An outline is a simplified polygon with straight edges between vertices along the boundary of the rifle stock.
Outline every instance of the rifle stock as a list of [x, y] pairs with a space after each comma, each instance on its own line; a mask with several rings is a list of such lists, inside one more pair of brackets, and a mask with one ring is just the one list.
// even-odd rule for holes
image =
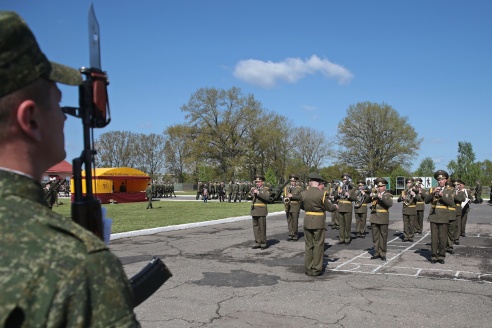
[[138, 273], [129, 280], [134, 294], [135, 307], [139, 305], [153, 294], [163, 284], [173, 275], [159, 257], [153, 257], [153, 259]]

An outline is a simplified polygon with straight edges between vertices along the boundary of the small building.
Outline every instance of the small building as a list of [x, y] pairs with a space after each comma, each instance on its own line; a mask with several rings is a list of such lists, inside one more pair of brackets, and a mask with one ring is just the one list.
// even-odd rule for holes
[[[125, 167], [118, 168], [97, 168], [93, 170], [93, 174], [92, 189], [94, 197], [99, 199], [103, 205], [113, 202], [119, 203], [138, 202], [146, 201], [145, 194], [145, 190], [151, 179], [150, 176], [142, 171], [133, 168]], [[86, 192], [85, 171], [82, 171], [82, 192], [84, 196]], [[71, 191], [73, 196], [74, 190], [74, 182], [71, 178]]]
[[69, 182], [72, 175], [72, 165], [64, 159], [63, 161], [57, 164], [50, 168], [44, 173], [42, 182], [46, 182], [57, 179], [61, 179], [65, 180]]

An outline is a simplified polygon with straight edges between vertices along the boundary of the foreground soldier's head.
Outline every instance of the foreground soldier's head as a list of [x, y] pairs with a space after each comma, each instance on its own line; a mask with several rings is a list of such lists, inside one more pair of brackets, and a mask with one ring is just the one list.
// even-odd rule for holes
[[63, 127], [66, 118], [60, 107], [61, 93], [55, 82], [71, 85], [79, 85], [82, 81], [80, 73], [76, 70], [56, 63], [50, 62], [42, 52], [32, 32], [23, 20], [16, 13], [1, 11], [0, 16], [0, 154], [0, 166], [6, 168], [19, 171], [29, 175], [39, 181], [44, 171], [65, 158]]

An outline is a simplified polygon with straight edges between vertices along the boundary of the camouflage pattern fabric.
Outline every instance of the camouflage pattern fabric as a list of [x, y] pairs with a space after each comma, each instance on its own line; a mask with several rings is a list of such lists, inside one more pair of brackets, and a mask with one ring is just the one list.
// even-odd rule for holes
[[107, 248], [104, 243], [91, 233], [72, 221], [53, 212], [47, 207], [42, 186], [37, 182], [26, 176], [0, 169], [0, 326], [49, 327], [139, 327], [133, 309], [133, 295], [120, 261]]

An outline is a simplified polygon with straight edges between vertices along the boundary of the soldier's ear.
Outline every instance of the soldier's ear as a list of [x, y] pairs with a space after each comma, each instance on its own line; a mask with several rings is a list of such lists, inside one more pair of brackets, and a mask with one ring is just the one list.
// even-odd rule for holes
[[40, 128], [41, 122], [40, 123], [41, 108], [32, 100], [24, 100], [18, 105], [16, 113], [16, 121], [17, 125], [20, 129], [27, 137], [36, 141], [40, 141], [42, 136]]

